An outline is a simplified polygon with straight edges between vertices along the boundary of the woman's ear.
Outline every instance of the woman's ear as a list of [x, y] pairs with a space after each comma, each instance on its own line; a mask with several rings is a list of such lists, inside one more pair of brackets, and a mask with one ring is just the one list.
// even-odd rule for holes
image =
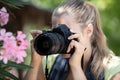
[[91, 37], [93, 33], [93, 25], [90, 23], [89, 23], [86, 28], [85, 31], [87, 35], [87, 36]]

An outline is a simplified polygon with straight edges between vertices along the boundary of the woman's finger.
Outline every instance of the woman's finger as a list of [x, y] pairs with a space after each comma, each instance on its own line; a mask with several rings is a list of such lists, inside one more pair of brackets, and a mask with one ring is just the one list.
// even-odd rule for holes
[[40, 30], [33, 30], [30, 32], [33, 38], [37, 36], [38, 34], [42, 34], [42, 31]]
[[68, 54], [71, 50], [73, 48], [78, 44], [78, 42], [74, 40], [72, 40], [69, 45], [67, 51]]
[[77, 41], [80, 41], [82, 37], [83, 36], [79, 33], [80, 34], [77, 33], [73, 34], [67, 38], [70, 40], [75, 39], [77, 39]]
[[70, 39], [70, 40], [75, 38], [79, 38], [80, 36], [80, 34], [73, 34], [67, 38]]
[[77, 41], [73, 40], [72, 40], [68, 47], [67, 52], [68, 54], [70, 52], [72, 48], [75, 48], [75, 52], [73, 53], [84, 53], [84, 52], [86, 49], [86, 47], [81, 43]]

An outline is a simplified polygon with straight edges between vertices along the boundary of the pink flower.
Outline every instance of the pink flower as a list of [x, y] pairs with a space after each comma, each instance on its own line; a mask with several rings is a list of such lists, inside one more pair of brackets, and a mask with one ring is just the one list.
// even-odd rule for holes
[[5, 29], [1, 29], [0, 32], [0, 41], [4, 43], [3, 44], [0, 49], [0, 60], [4, 60], [2, 61], [6, 64], [8, 61], [9, 60], [16, 61], [14, 62], [19, 63], [24, 62], [24, 59], [27, 55], [25, 50], [27, 49], [28, 43], [26, 39], [25, 41], [26, 35], [24, 34], [20, 31], [18, 33], [16, 39], [11, 32], [6, 32], [6, 30]]
[[21, 41], [25, 39], [26, 37], [25, 33], [24, 35], [22, 31], [18, 31], [17, 34], [17, 35], [16, 39]]
[[25, 33], [24, 35], [22, 31], [18, 31], [17, 34], [16, 40], [19, 48], [23, 49], [27, 49], [28, 43], [27, 39], [26, 41], [25, 38], [26, 40], [26, 36]]
[[9, 19], [9, 13], [8, 15], [7, 11], [5, 7], [2, 7], [0, 10], [0, 25], [3, 26], [7, 24]]
[[28, 45], [28, 41], [24, 39], [26, 38], [26, 37], [25, 33], [24, 35], [22, 31], [18, 31], [17, 34], [16, 38], [17, 44], [17, 48], [16, 46], [15, 50], [17, 53], [15, 55], [14, 60], [18, 63], [20, 63], [24, 61], [23, 58], [25, 58], [27, 56], [25, 50], [26, 50]]
[[14, 47], [15, 49], [16, 47], [16, 43], [15, 39], [9, 38], [7, 38], [3, 40], [4, 42], [4, 43], [2, 47], [4, 50], [5, 48], [5, 52], [9, 55], [11, 56], [11, 60], [14, 55], [15, 51]]
[[9, 37], [16, 39], [12, 36], [14, 35], [10, 32], [6, 32], [6, 29], [1, 29], [0, 32], [0, 40], [6, 40], [6, 38], [11, 38]]
[[1, 29], [0, 32], [0, 41], [4, 42], [3, 43], [2, 47], [1, 45], [0, 48], [1, 46], [0, 51], [0, 60], [4, 60], [2, 61], [6, 64], [8, 61], [9, 60], [12, 58], [12, 49], [13, 51], [16, 43], [15, 38], [12, 34], [11, 32], [6, 32], [6, 30], [5, 29]]
[[24, 62], [24, 58], [27, 56], [25, 50], [22, 50], [18, 47], [16, 47], [15, 52], [16, 50], [16, 54], [14, 56], [14, 60], [17, 64], [18, 63]]
[[1, 50], [0, 53], [0, 60], [4, 60], [3, 61], [6, 65], [9, 59], [10, 59], [10, 55], [9, 55], [4, 51], [6, 50]]

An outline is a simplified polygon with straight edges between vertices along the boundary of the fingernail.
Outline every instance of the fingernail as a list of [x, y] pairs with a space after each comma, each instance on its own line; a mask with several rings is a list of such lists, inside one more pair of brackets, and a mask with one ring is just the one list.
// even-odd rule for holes
[[74, 30], [70, 29], [71, 32], [74, 32], [72, 31]]
[[69, 49], [68, 48], [67, 53], [69, 53]]
[[71, 38], [72, 37], [68, 37], [69, 41]]
[[70, 39], [70, 37], [67, 38]]

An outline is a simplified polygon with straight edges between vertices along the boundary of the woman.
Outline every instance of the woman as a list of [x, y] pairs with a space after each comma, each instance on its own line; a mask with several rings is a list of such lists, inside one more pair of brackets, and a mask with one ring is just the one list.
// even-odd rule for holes
[[[99, 14], [95, 6], [90, 3], [82, 1], [83, 0], [69, 0], [67, 1], [55, 9], [52, 16], [52, 25], [53, 27], [59, 24], [63, 24], [67, 25], [71, 32], [75, 33], [68, 37], [69, 41], [70, 39], [71, 41], [67, 50], [67, 52], [71, 52], [70, 51], [74, 46], [75, 50], [72, 56], [71, 56], [68, 54], [63, 54], [62, 57], [64, 58], [68, 57], [69, 58], [70, 72], [66, 80], [120, 80], [120, 68], [119, 70], [120, 63], [120, 59], [114, 56], [107, 46], [106, 42], [106, 38], [102, 30], [100, 25]], [[33, 57], [32, 55], [31, 65], [33, 68], [28, 71], [25, 77], [25, 80], [44, 80], [45, 78], [42, 67], [42, 59], [43, 57], [37, 54], [33, 47], [32, 46]], [[34, 39], [38, 34], [42, 34], [42, 31], [32, 31], [32, 35]], [[117, 63], [116, 66], [112, 67], [108, 67], [112, 64], [111, 63], [115, 61]], [[83, 53], [84, 55], [84, 61], [82, 65], [81, 65]], [[110, 72], [111, 69], [115, 69], [113, 68], [116, 67], [116, 71], [112, 72]], [[75, 37], [78, 40], [74, 40]], [[82, 67], [83, 65], [83, 69]]]

